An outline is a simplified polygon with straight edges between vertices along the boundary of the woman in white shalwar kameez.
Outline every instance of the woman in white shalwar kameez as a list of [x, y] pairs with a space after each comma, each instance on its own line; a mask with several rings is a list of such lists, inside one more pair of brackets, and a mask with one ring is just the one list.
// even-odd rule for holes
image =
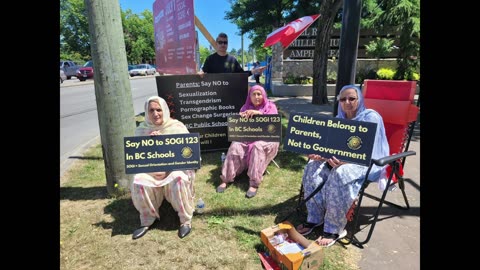
[[[160, 219], [159, 210], [164, 198], [171, 204], [173, 208], [178, 214], [180, 221], [180, 227], [178, 231], [178, 236], [182, 238], [189, 234], [191, 229], [191, 221], [195, 207], [194, 204], [194, 188], [195, 170], [185, 170], [183, 171], [160, 172], [146, 173], [139, 173], [135, 175], [131, 188], [131, 193], [133, 204], [140, 214], [141, 227], [134, 231], [132, 237], [134, 239], [140, 238], [145, 234], [156, 219]], [[145, 121], [138, 126], [135, 131], [135, 136], [141, 136], [190, 133], [185, 125], [180, 121], [170, 118], [170, 112], [167, 104], [165, 100], [157, 96], [151, 96], [145, 103]]]
[[[302, 181], [305, 197], [309, 196], [321, 183], [325, 181], [323, 188], [306, 203], [308, 214], [306, 222], [297, 226], [297, 230], [304, 235], [309, 234], [314, 228], [323, 224], [323, 234], [316, 241], [322, 246], [330, 246], [334, 244], [336, 240], [345, 236], [347, 231], [343, 230], [347, 223], [346, 214], [357, 195], [364, 181], [364, 178], [368, 167], [350, 163], [346, 163], [339, 160], [334, 156], [328, 159], [315, 154], [307, 155], [310, 159], [305, 168]], [[373, 159], [384, 157], [389, 155], [389, 147], [382, 118], [375, 110], [365, 108], [363, 96], [360, 89], [353, 85], [347, 85], [342, 88], [337, 97], [338, 102], [338, 113], [336, 117], [354, 120], [377, 123], [376, 135], [373, 148], [372, 155]], [[374, 165], [369, 175], [369, 179], [379, 179], [385, 176], [385, 167], [379, 167]]]

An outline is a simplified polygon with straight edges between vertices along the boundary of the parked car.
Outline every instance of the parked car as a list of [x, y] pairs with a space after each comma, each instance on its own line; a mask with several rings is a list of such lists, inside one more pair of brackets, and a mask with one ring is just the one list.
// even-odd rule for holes
[[64, 71], [61, 69], [60, 70], [60, 84], [63, 83], [64, 80], [67, 80], [67, 76], [66, 76]]
[[76, 76], [76, 72], [80, 66], [78, 66], [75, 62], [68, 60], [61, 60], [60, 63], [60, 69], [62, 69], [68, 80], [69, 79], [72, 77], [70, 76]]
[[139, 65], [135, 65], [135, 67], [129, 71], [130, 76], [132, 77], [142, 75], [140, 76], [153, 75], [156, 73], [156, 70], [152, 65], [148, 64], [137, 64]]
[[94, 74], [93, 65], [93, 61], [90, 60], [85, 63], [84, 66], [78, 69], [76, 77], [81, 81], [85, 81], [86, 79], [93, 78]]

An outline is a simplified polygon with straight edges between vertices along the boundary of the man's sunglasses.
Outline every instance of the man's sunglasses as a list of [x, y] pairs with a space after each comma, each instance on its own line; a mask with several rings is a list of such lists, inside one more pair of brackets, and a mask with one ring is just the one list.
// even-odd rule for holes
[[217, 41], [218, 44], [221, 45], [223, 44], [226, 45], [228, 44], [228, 41]]

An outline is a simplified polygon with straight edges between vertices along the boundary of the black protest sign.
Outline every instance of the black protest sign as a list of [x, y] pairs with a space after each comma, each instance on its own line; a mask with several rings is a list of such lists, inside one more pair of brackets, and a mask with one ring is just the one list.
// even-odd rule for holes
[[290, 115], [284, 145], [284, 150], [305, 154], [318, 154], [326, 158], [334, 156], [339, 160], [369, 166], [376, 133], [377, 124], [375, 123], [345, 119], [314, 115], [296, 113]]
[[273, 114], [271, 115], [255, 115], [250, 118], [242, 117], [239, 115], [233, 115], [228, 117], [228, 141], [254, 141], [261, 140], [266, 141], [281, 142], [281, 118], [279, 114]]
[[185, 134], [175, 134], [151, 136], [146, 136], [124, 137], [125, 171], [128, 174], [168, 171], [192, 169], [196, 169], [200, 168], [200, 141], [198, 133], [187, 133]]
[[229, 147], [230, 143], [227, 139], [227, 117], [238, 114], [246, 99], [248, 92], [248, 73], [228, 73], [210, 74], [206, 73], [203, 78], [198, 75], [183, 75], [157, 76], [156, 79], [158, 95], [166, 100], [172, 117], [184, 123], [190, 132], [196, 132], [200, 134], [201, 151], [210, 150], [225, 149]]

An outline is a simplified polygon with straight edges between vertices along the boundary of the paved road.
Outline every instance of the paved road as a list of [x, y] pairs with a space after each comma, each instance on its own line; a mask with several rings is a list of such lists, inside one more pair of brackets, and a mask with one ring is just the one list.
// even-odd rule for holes
[[[73, 76], [72, 79], [64, 81], [60, 86], [60, 176], [64, 173], [74, 160], [81, 158], [85, 150], [92, 145], [100, 143], [98, 119], [93, 80], [89, 80], [81, 82]], [[130, 79], [134, 110], [135, 114], [143, 113], [143, 107], [145, 99], [149, 96], [157, 94], [155, 76], [148, 76], [146, 77], [134, 77]]]

